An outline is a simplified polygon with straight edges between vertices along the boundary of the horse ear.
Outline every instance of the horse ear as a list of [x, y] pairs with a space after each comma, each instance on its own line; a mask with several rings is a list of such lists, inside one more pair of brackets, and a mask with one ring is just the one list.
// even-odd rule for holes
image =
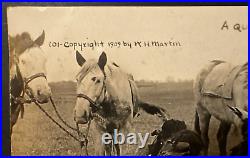
[[105, 52], [102, 52], [101, 56], [99, 57], [98, 64], [102, 71], [103, 70], [104, 72], [104, 66], [106, 65], [107, 61], [107, 57]]
[[34, 44], [38, 44], [36, 45], [40, 46], [44, 43], [45, 35], [44, 29], [42, 33], [34, 42]]
[[86, 61], [81, 54], [77, 51], [76, 52], [76, 59], [79, 66], [82, 66]]

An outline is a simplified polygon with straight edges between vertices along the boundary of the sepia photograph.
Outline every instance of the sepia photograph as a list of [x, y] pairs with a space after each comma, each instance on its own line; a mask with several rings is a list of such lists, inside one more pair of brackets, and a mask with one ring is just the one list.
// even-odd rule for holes
[[16, 156], [55, 156], [72, 155], [76, 156], [111, 155], [124, 156], [130, 155], [141, 156], [220, 156], [227, 155], [248, 156], [248, 6], [242, 6], [86, 6], [82, 5], [66, 6], [48, 6], [9, 5], [6, 9], [6, 19], [8, 51], [3, 53], [7, 53], [9, 64], [9, 127], [11, 155]]

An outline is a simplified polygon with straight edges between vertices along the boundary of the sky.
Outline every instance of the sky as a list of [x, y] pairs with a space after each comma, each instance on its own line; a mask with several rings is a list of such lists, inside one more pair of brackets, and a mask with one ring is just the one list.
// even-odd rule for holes
[[[77, 63], [75, 57], [75, 51], [72, 47], [68, 48], [62, 46], [58, 47], [50, 47], [51, 42], [59, 42], [63, 44], [66, 42], [81, 42], [104, 41], [104, 47], [84, 48], [82, 51], [77, 48], [80, 52], [87, 60], [93, 58], [98, 59], [99, 55], [105, 50], [109, 62], [113, 61], [127, 72], [132, 74], [136, 80], [164, 81], [168, 78], [173, 78], [177, 80], [194, 79], [199, 70], [210, 60], [219, 59], [228, 61], [234, 64], [241, 64], [248, 61], [248, 11], [247, 6], [239, 6], [181, 7], [92, 7], [88, 6], [82, 7], [11, 7], [7, 9], [8, 35], [14, 35], [19, 34], [25, 31], [29, 32], [33, 39], [37, 38], [45, 30], [45, 41], [42, 48], [48, 59], [46, 64], [48, 80], [52, 82], [61, 81], [75, 80], [75, 76], [80, 68]], [[133, 43], [135, 41], [146, 41], [179, 42], [181, 46], [153, 47], [139, 47], [127, 48], [129, 47], [112, 48], [108, 46], [108, 43], [113, 41], [125, 41]], [[233, 29], [235, 24], [239, 24], [241, 31]], [[221, 29], [226, 20], [227, 28]]]

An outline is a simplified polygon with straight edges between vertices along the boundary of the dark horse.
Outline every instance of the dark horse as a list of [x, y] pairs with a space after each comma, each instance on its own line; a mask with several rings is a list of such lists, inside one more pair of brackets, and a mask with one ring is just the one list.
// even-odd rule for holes
[[[45, 35], [44, 31], [34, 42], [31, 38], [29, 33], [25, 32], [20, 35], [16, 35], [15, 37], [9, 36], [10, 63], [10, 95], [11, 119], [10, 117], [11, 123], [11, 134], [12, 132], [12, 127], [16, 124], [18, 117], [21, 111], [21, 118], [23, 115], [24, 109], [23, 104], [26, 103], [31, 102], [32, 99], [40, 103], [47, 103], [51, 94], [51, 90], [48, 84], [46, 77], [46, 70], [45, 68], [46, 58], [44, 53], [40, 47], [44, 42]], [[29, 100], [25, 99], [29, 96]]]
[[156, 137], [155, 138], [152, 144], [150, 144], [143, 149], [139, 150], [137, 154], [140, 155], [149, 155], [153, 156], [162, 155], [166, 156], [169, 155], [175, 156], [180, 155], [187, 155], [185, 156], [192, 155], [199, 155], [202, 149], [203, 145], [202, 141], [199, 135], [195, 132], [187, 129], [186, 125], [184, 121], [175, 120], [171, 119], [172, 120], [166, 120], [162, 126], [163, 127], [159, 130], [155, 130], [151, 135]]

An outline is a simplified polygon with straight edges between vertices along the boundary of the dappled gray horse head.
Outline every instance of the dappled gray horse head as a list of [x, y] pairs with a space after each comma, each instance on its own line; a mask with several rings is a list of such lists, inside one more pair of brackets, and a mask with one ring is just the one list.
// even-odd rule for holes
[[[46, 77], [46, 57], [44, 51], [40, 47], [44, 43], [45, 35], [44, 31], [37, 39], [33, 41], [30, 37], [29, 33], [25, 32], [20, 35], [13, 37], [9, 36], [10, 58], [11, 79], [15, 77], [15, 76], [19, 74], [19, 78], [25, 83], [23, 89], [29, 97], [35, 99], [40, 103], [44, 103], [48, 102], [51, 95], [51, 90], [48, 84]], [[14, 88], [16, 87], [11, 87]]]
[[92, 111], [96, 110], [98, 104], [102, 102], [104, 100], [105, 96], [105, 77], [104, 68], [107, 62], [107, 57], [105, 53], [103, 52], [100, 56], [98, 61], [90, 60], [86, 61], [79, 52], [76, 52], [76, 57], [77, 63], [81, 66], [81, 70], [79, 72], [76, 76], [77, 84], [77, 95], [78, 95], [76, 103], [74, 110], [74, 120], [78, 123], [83, 124], [87, 123], [90, 119]]

